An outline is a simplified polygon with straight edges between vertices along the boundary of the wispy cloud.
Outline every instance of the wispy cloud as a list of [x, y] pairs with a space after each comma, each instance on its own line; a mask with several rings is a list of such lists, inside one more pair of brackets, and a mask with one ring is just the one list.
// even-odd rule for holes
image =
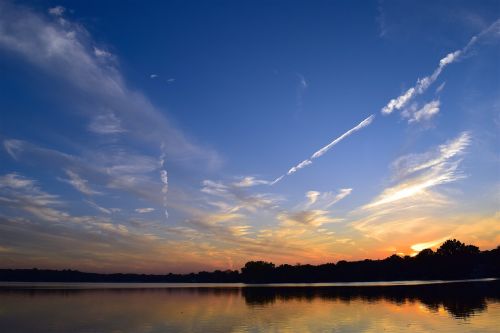
[[471, 137], [468, 132], [462, 132], [459, 136], [425, 153], [417, 154], [411, 154], [403, 156], [394, 161], [392, 165], [394, 172], [394, 177], [399, 180], [421, 170], [428, 169], [432, 167], [441, 165], [447, 161], [464, 153], [465, 149], [470, 145]]
[[165, 142], [165, 150], [173, 160], [184, 162], [202, 160], [211, 168], [219, 164], [218, 155], [212, 150], [199, 146], [191, 141], [165, 117], [164, 113], [159, 110], [140, 92], [129, 88], [118, 66], [113, 62], [102, 60], [114, 56], [102, 47], [97, 47], [91, 35], [82, 25], [63, 18], [64, 10], [57, 7], [50, 10], [58, 19], [50, 19], [23, 6], [19, 6], [6, 2], [0, 2], [0, 49], [10, 52], [51, 76], [66, 83], [64, 87], [69, 93], [78, 92], [77, 96], [86, 97], [73, 99], [73, 109], [88, 117], [91, 121], [90, 129], [98, 133], [106, 134], [126, 131], [129, 139], [147, 144], [155, 144]]
[[121, 133], [125, 132], [121, 125], [121, 121], [114, 113], [110, 112], [110, 113], [99, 115], [93, 118], [88, 128], [92, 132], [100, 134], [114, 134]]
[[442, 82], [436, 89], [436, 94], [438, 94], [442, 92], [446, 84], [446, 82]]
[[103, 49], [99, 48], [95, 46], [93, 48], [94, 54], [96, 57], [101, 58], [109, 58], [113, 59], [114, 57], [111, 53]]
[[339, 193], [335, 195], [333, 199], [328, 203], [327, 202], [326, 208], [328, 208], [333, 205], [347, 197], [347, 196], [351, 194], [352, 190], [352, 188], [342, 188], [344, 189], [340, 189]]
[[49, 8], [48, 13], [54, 16], [62, 16], [64, 14], [65, 10], [65, 8], [61, 6], [54, 6], [56, 7]]
[[[470, 143], [470, 135], [466, 131], [457, 137], [425, 153], [406, 155], [396, 160], [393, 164], [393, 178], [396, 183], [388, 187], [368, 203], [352, 213], [363, 216], [352, 223], [355, 229], [361, 231], [364, 235], [378, 239], [396, 234], [409, 234], [417, 232], [424, 225], [435, 218], [433, 214], [437, 210], [453, 204], [451, 199], [437, 191], [437, 187], [446, 184], [452, 183], [465, 177], [459, 167], [462, 161], [461, 157]], [[429, 233], [443, 232], [442, 226], [436, 225], [427, 226]], [[422, 230], [419, 235], [425, 234]]]
[[271, 183], [270, 182], [266, 180], [258, 179], [256, 177], [252, 176], [245, 176], [247, 177], [243, 177], [238, 181], [233, 183], [233, 186], [238, 187], [250, 187], [260, 185], [268, 185]]
[[221, 182], [217, 182], [210, 180], [205, 180], [202, 184], [203, 186], [201, 192], [224, 200], [223, 202], [217, 201], [218, 202], [208, 201], [213, 205], [221, 209], [222, 212], [229, 213], [227, 212], [233, 213], [243, 211], [251, 212], [253, 213], [264, 210], [274, 210], [282, 199], [281, 197], [272, 194], [264, 193], [257, 193], [253, 194], [249, 193], [244, 189], [247, 187], [238, 186], [233, 183], [225, 184]]
[[326, 237], [331, 241], [328, 237], [334, 234], [334, 232], [321, 226], [327, 224], [343, 222], [344, 218], [333, 217], [328, 209], [333, 205], [346, 197], [351, 193], [352, 189], [340, 189], [337, 193], [329, 192], [309, 191], [305, 192], [306, 202], [298, 205], [297, 207], [291, 210], [281, 210], [276, 215], [276, 219], [281, 223], [275, 232], [284, 233], [288, 235], [303, 235], [315, 230], [322, 235], [318, 237]]
[[[386, 189], [376, 198], [371, 202], [363, 207], [366, 209], [371, 209], [383, 205], [391, 204], [400, 200], [421, 196], [425, 196], [429, 197], [427, 190], [441, 184], [453, 182], [464, 177], [458, 170], [461, 159], [451, 159], [455, 156], [462, 153], [469, 144], [470, 140], [469, 134], [465, 132], [455, 139], [446, 144], [442, 145], [432, 153], [428, 153], [420, 155], [411, 155], [400, 158], [395, 164], [399, 177], [406, 176], [400, 183]], [[412, 175], [418, 172], [418, 174], [409, 178], [405, 178]]]
[[159, 76], [156, 74], [150, 74], [150, 78], [153, 79], [157, 78]]
[[481, 32], [477, 35], [472, 37], [466, 46], [461, 49], [449, 53], [439, 61], [438, 67], [434, 71], [432, 74], [421, 79], [418, 79], [415, 85], [407, 90], [401, 95], [396, 98], [390, 100], [387, 105], [382, 108], [381, 113], [385, 115], [390, 114], [395, 110], [399, 110], [403, 108], [415, 97], [425, 92], [429, 87], [429, 86], [435, 82], [445, 68], [449, 65], [455, 62], [467, 53], [479, 39], [491, 33], [497, 34], [498, 36], [500, 29], [500, 20], [497, 20], [489, 27]]
[[302, 225], [314, 227], [319, 227], [325, 224], [340, 222], [343, 220], [329, 216], [329, 212], [324, 210], [304, 210], [302, 211], [287, 213], [282, 213], [278, 214], [277, 218], [284, 225], [289, 226], [298, 225]]
[[272, 181], [271, 181], [269, 185], [274, 185], [280, 181], [284, 178], [284, 175], [282, 175], [278, 177]]
[[70, 179], [59, 179], [71, 185], [77, 190], [82, 193], [89, 196], [98, 194], [102, 194], [101, 193], [93, 190], [88, 186], [88, 181], [82, 178], [75, 172], [71, 170], [68, 169], [64, 171], [69, 178]]
[[16, 160], [49, 168], [60, 168], [64, 170], [74, 170], [82, 179], [91, 179], [93, 183], [98, 183], [113, 191], [120, 191], [115, 194], [127, 195], [156, 204], [162, 203], [160, 192], [161, 194], [162, 187], [151, 172], [158, 171], [158, 160], [151, 157], [113, 149], [101, 152], [91, 151], [84, 151], [84, 158], [59, 151], [38, 146], [22, 140], [8, 139], [3, 142], [6, 151]]
[[419, 243], [411, 245], [411, 249], [415, 251], [415, 252], [419, 252], [425, 249], [432, 248], [434, 248], [440, 245], [444, 242], [450, 238], [450, 236], [446, 236], [441, 238], [430, 241]]
[[113, 213], [113, 211], [112, 210], [101, 206], [90, 200], [85, 200], [86, 203], [93, 208], [105, 214], [109, 215]]
[[[27, 7], [0, 1], [0, 51], [9, 53], [53, 79], [63, 82], [63, 92], [57, 95], [73, 95], [71, 109], [88, 119], [86, 129], [95, 134], [90, 140], [101, 140], [98, 145], [90, 145], [86, 142], [76, 142], [82, 136], [72, 136], [71, 143], [81, 148], [73, 155], [35, 146], [20, 140], [8, 139], [3, 142], [5, 149], [15, 159], [21, 158], [62, 168], [71, 172], [65, 181], [81, 192], [90, 195], [98, 193], [89, 186], [87, 179], [120, 194], [138, 196], [153, 204], [163, 203], [167, 215], [168, 174], [163, 165], [159, 170], [157, 157], [136, 153], [136, 151], [149, 151], [147, 147], [163, 142], [162, 154], [169, 157], [169, 165], [176, 167], [188, 166], [208, 170], [216, 168], [221, 163], [216, 152], [196, 143], [172, 124], [162, 111], [155, 107], [148, 98], [140, 92], [129, 87], [113, 55], [106, 46], [101, 46], [82, 25], [64, 17], [65, 11], [59, 8], [50, 11], [52, 17], [38, 13]], [[160, 173], [160, 185], [154, 176], [153, 171]], [[113, 145], [103, 145], [102, 142], [109, 142], [111, 137]]]
[[[111, 208], [104, 208], [89, 200], [86, 203], [106, 216], [75, 216], [58, 207], [67, 207], [67, 203], [61, 203], [56, 196], [57, 203], [41, 203], [34, 205], [30, 197], [30, 187], [37, 187], [37, 181], [17, 175], [11, 175], [1, 182], [20, 189], [0, 187], [0, 200], [5, 196], [15, 202], [2, 202], [2, 208], [11, 207], [17, 209], [16, 216], [22, 211], [29, 217], [21, 222], [9, 221], [9, 227], [5, 227], [6, 223], [0, 216], [0, 241], [10, 248], [10, 243], [5, 243], [4, 239], [12, 235], [13, 228], [22, 228], [23, 237], [21, 241], [17, 239], [14, 251], [22, 244], [24, 251], [31, 253], [28, 239], [37, 239], [37, 248], [42, 248], [50, 252], [61, 252], [65, 255], [56, 259], [59, 265], [65, 265], [66, 256], [70, 253], [77, 259], [83, 250], [89, 256], [86, 264], [90, 263], [102, 269], [109, 264], [115, 270], [121, 263], [125, 268], [141, 270], [127, 265], [143, 265], [142, 270], [150, 271], [156, 267], [178, 269], [174, 262], [182, 256], [184, 264], [189, 257], [196, 265], [196, 271], [204, 263], [212, 265], [217, 264], [216, 268], [228, 267], [226, 262], [220, 263], [217, 258], [229, 258], [234, 261], [237, 268], [250, 258], [266, 256], [285, 262], [292, 260], [319, 262], [328, 253], [324, 241], [334, 242], [329, 230], [316, 231], [316, 227], [340, 221], [325, 212], [318, 211], [308, 212], [281, 213], [280, 225], [267, 234], [258, 230], [250, 221], [248, 213], [259, 214], [264, 211], [269, 211], [274, 219], [279, 209], [274, 209], [277, 199], [263, 194], [246, 194], [248, 188], [234, 187], [231, 181], [225, 184], [220, 182], [206, 181], [204, 186], [218, 189], [214, 198], [221, 198], [220, 202], [212, 201], [217, 210], [197, 209], [197, 205], [190, 205], [191, 216], [183, 221], [183, 226], [167, 226], [154, 223], [142, 223], [139, 216], [138, 221], [122, 221], [124, 216], [115, 217]], [[61, 241], [43, 241], [47, 237], [60, 238], [67, 241], [71, 248], [65, 250]], [[110, 246], [114, 247], [112, 253], [102, 250]], [[17, 195], [13, 195], [8, 191], [16, 191]], [[325, 237], [321, 241], [313, 237]], [[38, 260], [38, 264], [46, 262]]]
[[18, 160], [18, 153], [23, 151], [24, 142], [20, 140], [12, 139], [7, 139], [9, 140], [4, 140], [3, 143], [4, 147], [7, 152], [14, 160]]
[[226, 185], [220, 182], [216, 182], [211, 180], [204, 180], [202, 183], [203, 187], [202, 187], [201, 191], [208, 194], [222, 196], [226, 195], [228, 193], [229, 187]]
[[32, 180], [19, 175], [16, 173], [11, 173], [0, 177], [0, 188], [8, 188], [19, 189], [32, 188], [35, 186], [35, 182]]
[[420, 108], [417, 107], [416, 104], [411, 106], [412, 107], [407, 108], [401, 113], [402, 117], [407, 119], [408, 123], [412, 123], [430, 120], [432, 118], [439, 113], [440, 109], [440, 100], [434, 100], [428, 103], [427, 103]]
[[60, 222], [69, 216], [67, 213], [54, 208], [54, 206], [60, 206], [62, 203], [59, 196], [42, 191], [35, 180], [27, 178], [16, 173], [0, 176], [0, 193], [11, 200], [4, 202], [4, 205], [11, 208], [24, 211], [44, 220], [52, 222]]
[[307, 204], [308, 206], [312, 205], [316, 202], [318, 198], [321, 194], [320, 192], [316, 191], [310, 191], [306, 192], [306, 197], [308, 200]]
[[331, 192], [307, 191], [306, 194], [307, 201], [304, 205], [305, 208], [308, 209], [311, 207], [315, 207], [318, 209], [327, 209], [347, 197], [352, 192], [352, 188], [341, 188], [337, 193]]
[[135, 209], [135, 213], [136, 212], [141, 214], [148, 213], [155, 211], [155, 208], [139, 208]]
[[427, 190], [438, 185], [449, 183], [464, 177], [456, 171], [460, 162], [458, 161], [452, 163], [442, 164], [434, 167], [424, 174], [409, 180], [407, 182], [385, 189], [380, 196], [370, 203], [364, 206], [365, 209], [372, 209], [382, 205], [391, 204], [404, 199], [426, 198], [428, 202], [431, 198]]

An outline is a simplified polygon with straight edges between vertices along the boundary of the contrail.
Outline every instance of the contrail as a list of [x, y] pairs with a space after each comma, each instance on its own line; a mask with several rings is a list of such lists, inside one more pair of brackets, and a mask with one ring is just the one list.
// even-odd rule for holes
[[335, 145], [353, 133], [371, 124], [373, 120], [376, 116], [372, 114], [357, 125], [340, 136], [324, 147], [314, 153], [311, 157], [311, 159], [314, 159], [320, 157], [333, 147]]
[[381, 109], [381, 113], [385, 115], [390, 114], [395, 110], [401, 109], [408, 104], [410, 100], [426, 91], [431, 84], [435, 82], [445, 67], [457, 61], [460, 57], [464, 56], [477, 41], [484, 36], [492, 32], [495, 33], [500, 34], [500, 19], [498, 19], [486, 29], [471, 38], [467, 45], [461, 49], [450, 53], [440, 60], [439, 64], [432, 74], [421, 79], [418, 79], [416, 84], [401, 95], [396, 98], [392, 99]]
[[[440, 60], [438, 66], [431, 75], [418, 80], [416, 84], [401, 95], [396, 98], [392, 99], [381, 109], [381, 113], [385, 115], [391, 113], [395, 110], [401, 109], [408, 104], [410, 100], [426, 91], [431, 84], [435, 82], [446, 66], [455, 62], [466, 54], [477, 42], [481, 38], [488, 34], [493, 33], [500, 36], [500, 19], [498, 19], [487, 28], [471, 38], [465, 47], [450, 53]], [[285, 176], [289, 176], [301, 169], [312, 164], [314, 159], [319, 158], [334, 146], [347, 137], [357, 131], [371, 124], [376, 115], [372, 114], [360, 123], [317, 151], [309, 158], [292, 167], [284, 174], [267, 184], [271, 186], [281, 181]]]
[[[371, 124], [376, 115], [372, 114], [361, 122], [356, 126], [347, 131], [331, 142], [314, 153], [312, 154], [310, 158], [304, 160], [295, 166], [291, 167], [286, 174], [286, 176], [291, 175], [301, 169], [313, 163], [313, 159], [319, 158], [323, 155], [334, 146], [344, 139], [352, 134], [357, 131]], [[284, 174], [268, 184], [273, 185], [277, 183], [283, 179], [285, 176]]]
[[165, 159], [164, 144], [162, 144], [161, 147], [162, 152], [160, 156], [159, 163], [161, 168], [160, 173], [160, 178], [163, 185], [162, 190], [161, 190], [163, 194], [163, 204], [165, 211], [165, 215], [168, 220], [169, 214], [167, 208], [167, 202], [168, 182], [168, 173], [166, 169], [164, 168], [165, 160]]

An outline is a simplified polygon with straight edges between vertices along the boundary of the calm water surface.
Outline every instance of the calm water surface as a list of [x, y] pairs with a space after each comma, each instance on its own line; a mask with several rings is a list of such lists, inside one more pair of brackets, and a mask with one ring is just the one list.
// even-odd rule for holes
[[430, 284], [424, 284], [416, 282], [337, 285], [339, 284], [246, 286], [238, 284], [213, 285], [201, 284], [174, 285], [168, 284], [0, 284], [0, 332], [10, 333], [39, 332], [86, 332], [121, 333], [173, 332], [499, 332], [500, 314], [500, 281], [483, 281]]

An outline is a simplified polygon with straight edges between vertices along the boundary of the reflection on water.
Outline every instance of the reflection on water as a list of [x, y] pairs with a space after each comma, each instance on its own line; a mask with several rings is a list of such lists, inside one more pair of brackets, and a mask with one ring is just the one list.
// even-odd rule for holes
[[455, 318], [466, 318], [485, 310], [487, 306], [487, 299], [499, 301], [499, 282], [493, 283], [476, 283], [416, 286], [394, 286], [389, 288], [369, 287], [334, 288], [249, 288], [243, 289], [243, 295], [248, 305], [256, 305], [273, 304], [278, 300], [287, 301], [295, 299], [303, 299], [311, 301], [315, 298], [330, 301], [340, 301], [348, 303], [359, 300], [370, 303], [385, 301], [401, 305], [407, 302], [413, 303], [419, 302], [431, 311], [438, 311], [441, 307]]
[[437, 331], [444, 332], [497, 332], [500, 315], [500, 281], [432, 285], [368, 287], [239, 287], [150, 288], [78, 289], [32, 289], [0, 288], [0, 332], [101, 332], [105, 333], [132, 332], [340, 332], [398, 332], [402, 331], [421, 332]]

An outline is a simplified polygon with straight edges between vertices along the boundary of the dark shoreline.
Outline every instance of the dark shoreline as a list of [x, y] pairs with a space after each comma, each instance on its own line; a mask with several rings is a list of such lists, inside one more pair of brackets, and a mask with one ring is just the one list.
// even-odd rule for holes
[[0, 290], [15, 289], [64, 290], [77, 289], [152, 289], [185, 288], [224, 288], [228, 289], [235, 288], [345, 288], [360, 288], [407, 287], [428, 286], [458, 284], [483, 283], [487, 282], [500, 283], [500, 278], [489, 278], [470, 279], [452, 280], [404, 280], [382, 281], [365, 281], [341, 282], [285, 283], [256, 283], [234, 282], [227, 283], [217, 282], [210, 283], [204, 282], [71, 282], [9, 281], [0, 281]]
[[327, 283], [360, 282], [452, 280], [463, 280], [489, 278], [500, 278], [500, 247], [490, 250], [480, 251], [478, 247], [464, 244], [454, 239], [444, 242], [436, 252], [430, 249], [423, 250], [414, 257], [393, 255], [385, 259], [380, 260], [342, 261], [317, 265], [291, 265], [285, 264], [277, 266], [271, 262], [259, 261], [249, 261], [239, 270], [231, 270], [182, 274], [136, 274], [118, 273], [110, 274], [81, 272], [76, 270], [17, 269], [0, 269], [0, 281], [7, 282], [61, 282], [132, 283], [239, 283], [254, 284], [277, 283]]

